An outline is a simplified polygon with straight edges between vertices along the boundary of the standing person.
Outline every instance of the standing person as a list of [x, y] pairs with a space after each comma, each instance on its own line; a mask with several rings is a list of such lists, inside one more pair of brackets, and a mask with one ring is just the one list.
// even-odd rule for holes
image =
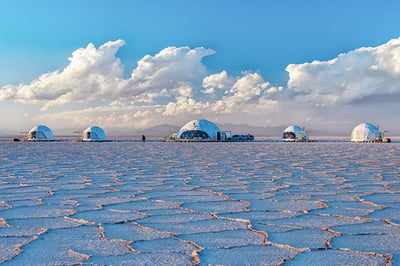
[[142, 142], [145, 142], [146, 140], [146, 139], [145, 135], [142, 135]]

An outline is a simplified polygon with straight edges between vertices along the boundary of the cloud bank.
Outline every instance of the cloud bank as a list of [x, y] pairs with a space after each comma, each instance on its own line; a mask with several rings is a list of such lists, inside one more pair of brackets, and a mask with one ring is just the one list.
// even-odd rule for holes
[[[110, 41], [97, 48], [92, 43], [73, 52], [65, 69], [43, 74], [29, 84], [7, 85], [0, 89], [0, 101], [12, 101], [40, 106], [41, 111], [33, 115], [33, 119], [57, 122], [61, 120], [72, 125], [81, 126], [96, 124], [107, 127], [125, 127], [142, 128], [167, 123], [182, 124], [190, 119], [204, 117], [222, 123], [245, 123], [264, 126], [274, 126], [290, 123], [319, 123], [326, 124], [347, 119], [346, 112], [352, 112], [354, 119], [361, 119], [367, 111], [366, 106], [395, 103], [400, 97], [400, 37], [377, 47], [363, 47], [339, 55], [331, 60], [288, 65], [286, 69], [289, 76], [288, 84], [281, 86], [275, 86], [266, 81], [259, 72], [244, 71], [238, 76], [231, 76], [226, 70], [219, 73], [208, 73], [206, 66], [202, 63], [202, 58], [215, 54], [214, 50], [204, 48], [168, 47], [153, 55], [146, 55], [137, 62], [137, 67], [132, 70], [130, 77], [124, 77], [124, 66], [115, 53], [126, 43], [122, 40]], [[327, 121], [327, 116], [334, 111], [338, 116]]]
[[329, 105], [333, 105], [342, 103], [347, 104], [354, 104], [381, 101], [390, 102], [399, 98], [400, 94], [400, 39], [394, 39], [378, 47], [365, 47], [341, 54], [337, 57], [328, 61], [315, 61], [310, 63], [298, 64], [292, 64], [287, 66], [286, 70], [289, 74], [288, 88], [304, 95], [307, 100], [316, 104]]

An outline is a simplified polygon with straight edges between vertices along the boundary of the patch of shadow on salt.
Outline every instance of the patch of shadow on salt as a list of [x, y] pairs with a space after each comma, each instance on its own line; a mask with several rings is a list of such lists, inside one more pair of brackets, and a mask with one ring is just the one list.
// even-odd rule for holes
[[115, 239], [119, 239], [129, 241], [136, 241], [151, 240], [165, 238], [170, 238], [172, 234], [170, 234], [154, 230], [154, 229], [146, 227], [141, 227], [137, 225], [130, 223], [125, 224], [109, 224], [103, 225], [104, 230], [105, 228], [105, 233], [104, 233], [107, 238]]
[[207, 233], [191, 234], [179, 235], [179, 238], [196, 243], [202, 247], [207, 248], [230, 248], [242, 246], [255, 245], [264, 245], [265, 236], [259, 233], [254, 232], [249, 230], [230, 230], [227, 231]]
[[206, 214], [194, 213], [183, 213], [185, 214], [167, 215], [168, 216], [162, 215], [154, 215], [140, 219], [139, 223], [143, 225], [145, 225], [148, 223], [182, 223], [205, 220], [214, 219], [211, 215]]
[[230, 212], [239, 212], [243, 211], [243, 209], [247, 207], [247, 204], [246, 204], [242, 202], [230, 200], [223, 200], [225, 201], [211, 202], [205, 202], [189, 203], [185, 203], [181, 205], [181, 207], [201, 212], [211, 213]]
[[194, 251], [198, 250], [198, 249], [194, 247], [194, 245], [179, 240], [174, 238], [165, 238], [161, 239], [157, 239], [146, 241], [140, 241], [132, 243], [131, 246], [136, 250], [140, 252], [152, 253], [165, 252], [171, 253], [172, 252], [178, 252], [183, 253], [190, 254]]
[[352, 265], [356, 266], [361, 265], [386, 265], [386, 258], [382, 257], [372, 256], [364, 254], [358, 253], [349, 252], [338, 250], [315, 250], [302, 253], [297, 256], [292, 260], [286, 262], [285, 265]]
[[394, 254], [400, 254], [400, 236], [396, 234], [385, 234], [383, 235], [343, 235], [332, 240], [331, 244], [333, 248], [346, 248], [354, 250], [362, 251], [367, 252], [374, 252], [382, 254], [387, 254], [385, 253]]
[[179, 266], [190, 265], [194, 264], [192, 257], [190, 255], [179, 253], [174, 253], [139, 253], [108, 257], [92, 257], [85, 263], [97, 265], [174, 265]]
[[211, 219], [209, 220], [198, 221], [183, 223], [158, 223], [146, 224], [146, 226], [153, 228], [160, 231], [169, 232], [180, 234], [191, 234], [213, 232], [218, 232], [228, 230], [247, 229], [247, 225], [245, 222], [241, 222], [221, 219]]
[[31, 237], [7, 237], [5, 238], [0, 238], [0, 263], [1, 263], [10, 259], [17, 253], [17, 247], [22, 245], [26, 242], [31, 240]]
[[288, 260], [292, 257], [299, 253], [292, 249], [286, 248], [282, 248], [274, 246], [258, 245], [249, 245], [251, 246], [240, 247], [236, 247], [228, 249], [206, 249], [200, 253], [200, 260], [202, 264], [223, 265], [277, 265], [281, 263], [285, 260]]
[[76, 219], [82, 219], [86, 221], [93, 222], [99, 224], [110, 224], [127, 222], [136, 220], [145, 217], [145, 215], [129, 211], [117, 211], [101, 209], [97, 209], [99, 210], [95, 210], [85, 211], [79, 212], [69, 217]]
[[35, 218], [25, 219], [7, 220], [8, 224], [12, 226], [17, 226], [35, 228], [56, 229], [62, 229], [82, 226], [82, 224], [77, 222], [64, 219], [64, 217], [52, 217], [50, 218]]
[[292, 246], [292, 247], [303, 248], [317, 249], [326, 248], [326, 241], [334, 235], [326, 231], [315, 229], [301, 229], [299, 230], [295, 230], [287, 232], [277, 233], [269, 233], [269, 241], [276, 243]]

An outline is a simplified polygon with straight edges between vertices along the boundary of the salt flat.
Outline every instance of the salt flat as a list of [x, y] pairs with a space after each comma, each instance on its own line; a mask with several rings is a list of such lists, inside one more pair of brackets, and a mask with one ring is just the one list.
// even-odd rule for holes
[[231, 265], [387, 265], [400, 263], [400, 144], [328, 142], [304, 143], [257, 142], [245, 143], [207, 143], [121, 142], [89, 143], [56, 142], [46, 143], [5, 143], [0, 143], [1, 150], [0, 161], [0, 262], [6, 265], [71, 265], [75, 264], [96, 265], [188, 265], [192, 264]]

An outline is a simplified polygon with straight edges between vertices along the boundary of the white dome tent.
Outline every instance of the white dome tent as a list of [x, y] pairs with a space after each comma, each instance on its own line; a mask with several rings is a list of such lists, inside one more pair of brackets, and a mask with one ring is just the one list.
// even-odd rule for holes
[[217, 133], [221, 131], [220, 130], [215, 124], [210, 121], [203, 119], [199, 119], [201, 120], [193, 120], [184, 125], [179, 131], [176, 136], [176, 138], [181, 139], [187, 139], [191, 140], [196, 139], [206, 140], [211, 139], [216, 139], [217, 137]]
[[354, 142], [379, 142], [383, 141], [383, 133], [384, 131], [379, 130], [379, 127], [374, 125], [370, 123], [361, 123], [354, 128], [351, 134], [351, 141]]
[[83, 132], [81, 138], [82, 141], [105, 141], [106, 139], [106, 135], [103, 129], [97, 126], [93, 126], [86, 128]]
[[34, 127], [28, 132], [26, 139], [29, 141], [51, 141], [55, 140], [54, 137], [53, 133], [49, 127], [42, 125], [38, 125]]
[[306, 131], [302, 127], [294, 125], [287, 127], [282, 133], [282, 139], [285, 141], [306, 141], [308, 138]]

